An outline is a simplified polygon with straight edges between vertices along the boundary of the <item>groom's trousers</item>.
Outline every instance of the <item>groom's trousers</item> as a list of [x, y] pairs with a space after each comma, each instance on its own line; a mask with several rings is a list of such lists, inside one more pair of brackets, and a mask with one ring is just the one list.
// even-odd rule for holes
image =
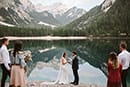
[[74, 79], [74, 83], [78, 84], [79, 82], [79, 80], [78, 69], [74, 70], [76, 69], [73, 69]]

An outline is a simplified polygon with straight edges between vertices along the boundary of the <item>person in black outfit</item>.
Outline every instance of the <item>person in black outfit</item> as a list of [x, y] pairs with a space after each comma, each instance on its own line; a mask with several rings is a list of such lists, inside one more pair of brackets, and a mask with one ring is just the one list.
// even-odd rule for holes
[[70, 83], [72, 84], [77, 85], [79, 84], [79, 77], [78, 73], [79, 65], [78, 61], [77, 54], [76, 52], [72, 52], [72, 57], [73, 55], [72, 62], [72, 69], [73, 69], [74, 81]]

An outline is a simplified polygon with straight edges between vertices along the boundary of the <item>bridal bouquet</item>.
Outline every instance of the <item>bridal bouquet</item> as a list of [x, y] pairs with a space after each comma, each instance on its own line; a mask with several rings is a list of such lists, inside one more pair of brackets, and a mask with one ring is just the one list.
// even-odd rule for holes
[[68, 57], [67, 59], [68, 63], [71, 63], [72, 62], [72, 58]]
[[32, 58], [31, 51], [27, 50], [28, 51], [23, 51], [23, 52], [25, 56], [25, 62], [32, 61]]
[[[23, 55], [24, 53], [25, 58], [24, 59], [26, 63], [33, 60], [32, 59], [31, 51], [27, 50], [28, 51], [22, 51]], [[26, 66], [24, 68], [26, 74], [28, 70], [28, 67]]]

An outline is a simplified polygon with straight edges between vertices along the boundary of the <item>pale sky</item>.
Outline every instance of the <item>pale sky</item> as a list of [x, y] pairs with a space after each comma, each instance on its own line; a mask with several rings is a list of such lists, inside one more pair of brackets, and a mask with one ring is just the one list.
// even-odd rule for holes
[[52, 5], [54, 3], [61, 3], [65, 4], [70, 7], [76, 6], [77, 7], [82, 8], [88, 11], [90, 9], [97, 5], [99, 5], [105, 0], [31, 0], [33, 4], [36, 4], [34, 5], [39, 4], [43, 4], [44, 6], [47, 5]]

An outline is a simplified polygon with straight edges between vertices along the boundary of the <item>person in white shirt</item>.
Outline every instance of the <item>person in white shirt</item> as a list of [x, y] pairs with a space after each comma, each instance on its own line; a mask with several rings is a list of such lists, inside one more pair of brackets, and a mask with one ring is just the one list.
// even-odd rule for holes
[[[9, 40], [7, 38], [3, 38], [2, 41], [2, 45], [0, 49], [0, 62], [2, 70], [2, 76], [1, 83], [1, 87], [5, 87], [5, 82], [7, 78], [7, 76], [10, 76], [10, 63], [11, 63], [8, 50], [7, 47], [9, 44]], [[10, 87], [11, 87], [11, 86], [10, 85]]]
[[130, 63], [130, 52], [127, 51], [127, 44], [125, 42], [121, 42], [120, 44], [120, 48], [121, 52], [118, 56], [119, 60], [121, 63], [123, 67], [122, 74], [122, 85], [123, 87], [127, 87], [127, 83], [126, 78], [127, 80], [128, 71]]

